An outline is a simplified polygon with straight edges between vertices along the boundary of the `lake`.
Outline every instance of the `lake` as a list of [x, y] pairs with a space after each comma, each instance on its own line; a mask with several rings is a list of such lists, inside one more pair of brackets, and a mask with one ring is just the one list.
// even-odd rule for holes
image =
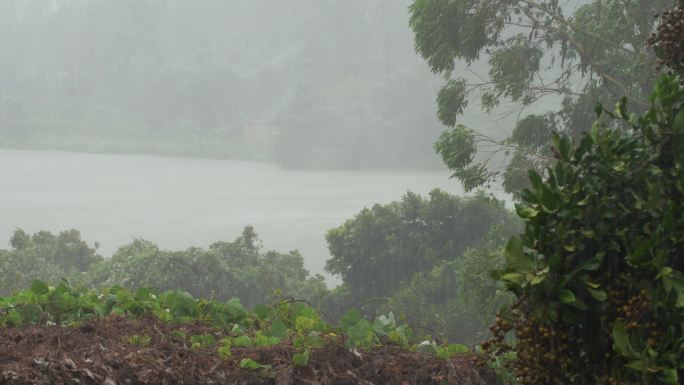
[[137, 155], [112, 155], [41, 151], [0, 150], [0, 240], [8, 245], [10, 235], [17, 227], [32, 232], [40, 230], [58, 231], [71, 228], [79, 229], [89, 245], [99, 241], [101, 255], [109, 256], [120, 246], [138, 237], [150, 240], [167, 249], [182, 249], [192, 246], [206, 247], [217, 240], [232, 240], [238, 236], [245, 225], [252, 225], [259, 234], [266, 249], [283, 251], [299, 249], [304, 257], [306, 268], [315, 273], [322, 273], [324, 264], [329, 255], [324, 238], [326, 230], [340, 225], [364, 207], [399, 199], [407, 190], [424, 194], [437, 187], [453, 193], [461, 193], [459, 185], [446, 170], [376, 171], [302, 171], [286, 170], [272, 164], [240, 161], [157, 157]]

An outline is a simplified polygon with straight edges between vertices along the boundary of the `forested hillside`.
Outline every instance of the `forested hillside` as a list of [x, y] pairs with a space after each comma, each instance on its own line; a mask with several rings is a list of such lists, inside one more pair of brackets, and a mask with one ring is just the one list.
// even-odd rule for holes
[[27, 2], [9, 1], [0, 2], [0, 48], [4, 54], [0, 64], [0, 146], [7, 148], [34, 148], [271, 160], [292, 168], [374, 168], [438, 166], [439, 161], [431, 149], [440, 128], [432, 110], [438, 82], [413, 51], [411, 34], [407, 27], [409, 1], [386, 0], [366, 1], [265, 0], [239, 1], [36, 0]]

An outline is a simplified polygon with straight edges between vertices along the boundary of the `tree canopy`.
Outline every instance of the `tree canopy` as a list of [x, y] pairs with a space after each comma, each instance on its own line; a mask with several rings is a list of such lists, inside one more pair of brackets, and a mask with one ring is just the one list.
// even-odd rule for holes
[[[647, 96], [655, 81], [655, 56], [647, 43], [658, 22], [654, 16], [673, 4], [672, 0], [595, 0], [562, 2], [554, 0], [415, 0], [411, 7], [410, 25], [415, 35], [415, 48], [434, 72], [442, 75], [447, 80], [437, 97], [439, 120], [450, 129], [442, 134], [435, 148], [468, 190], [494, 182], [502, 182], [508, 192], [514, 191], [526, 185], [526, 170], [530, 168], [542, 171], [552, 156], [549, 145], [552, 132], [567, 132], [574, 135], [590, 126], [594, 119], [594, 107], [598, 100], [611, 105], [629, 95], [632, 109], [643, 111], [647, 105]], [[477, 104], [488, 113], [504, 103], [513, 103], [518, 119], [510, 137], [503, 139], [459, 123], [459, 118], [469, 104]], [[553, 109], [528, 114], [524, 111], [544, 98], [551, 98]], [[488, 72], [473, 75], [475, 66], [488, 67]]]
[[33, 280], [40, 279], [54, 284], [65, 280], [74, 284], [92, 287], [121, 286], [133, 289], [153, 287], [163, 290], [183, 289], [194, 295], [225, 300], [232, 297], [238, 297], [248, 306], [269, 301], [276, 295], [293, 296], [315, 302], [328, 293], [323, 277], [311, 274], [304, 268], [303, 258], [297, 250], [284, 253], [263, 250], [260, 239], [252, 227], [247, 226], [235, 241], [220, 241], [213, 244], [207, 249], [194, 247], [184, 250], [162, 250], [155, 243], [142, 239], [136, 239], [118, 249], [111, 258], [102, 258], [80, 236], [77, 230], [63, 231], [56, 235], [46, 230], [30, 235], [22, 230], [16, 230], [10, 241], [12, 250], [0, 250], [0, 295], [6, 295], [29, 286]]
[[339, 227], [328, 231], [326, 237], [332, 258], [326, 262], [325, 270], [342, 278], [354, 303], [359, 304], [365, 299], [391, 296], [395, 291], [408, 284], [416, 273], [432, 269], [436, 265], [442, 262], [456, 260], [467, 248], [478, 246], [494, 225], [509, 225], [514, 222], [500, 201], [481, 195], [468, 198], [461, 198], [436, 189], [426, 198], [409, 192], [401, 200], [384, 205], [377, 204], [370, 208], [366, 208]]

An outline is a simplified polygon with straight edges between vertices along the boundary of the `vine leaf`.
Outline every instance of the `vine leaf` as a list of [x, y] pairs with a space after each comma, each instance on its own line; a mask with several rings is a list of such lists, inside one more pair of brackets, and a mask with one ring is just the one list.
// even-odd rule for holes
[[612, 331], [612, 335], [614, 344], [616, 348], [619, 353], [625, 356], [639, 356], [633, 349], [630, 344], [628, 332], [622, 319], [617, 319], [614, 323]]

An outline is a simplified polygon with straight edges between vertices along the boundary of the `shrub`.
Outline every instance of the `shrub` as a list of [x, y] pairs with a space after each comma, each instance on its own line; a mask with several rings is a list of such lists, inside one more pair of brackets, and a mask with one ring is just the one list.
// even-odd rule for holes
[[[553, 141], [557, 162], [548, 169], [546, 178], [530, 171], [531, 187], [520, 194], [523, 203], [516, 210], [525, 221], [525, 233], [510, 240], [506, 248], [506, 267], [499, 276], [517, 298], [516, 304], [500, 316], [494, 330], [498, 338], [483, 345], [493, 353], [501, 353], [513, 348], [518, 358], [512, 369], [523, 384], [680, 384], [684, 371], [684, 166], [684, 93], [677, 78], [670, 76], [659, 81], [650, 100], [650, 111], [639, 117], [627, 113], [624, 99], [612, 113], [598, 107], [597, 112], [621, 121], [628, 129], [620, 130], [596, 124], [575, 143], [567, 135], [556, 135]], [[505, 334], [512, 329], [516, 338], [514, 342], [506, 341]]]

